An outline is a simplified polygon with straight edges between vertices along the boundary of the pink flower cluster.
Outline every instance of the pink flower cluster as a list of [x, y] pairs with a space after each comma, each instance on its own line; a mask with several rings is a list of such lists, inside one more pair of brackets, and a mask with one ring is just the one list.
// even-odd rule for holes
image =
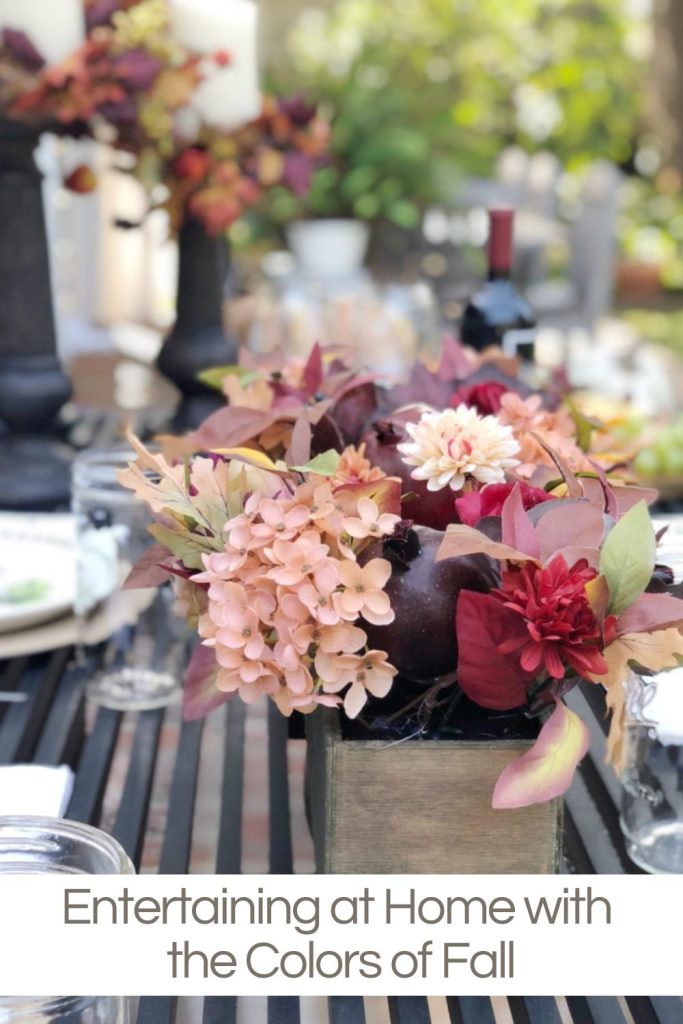
[[379, 698], [389, 693], [396, 671], [387, 661], [386, 652], [367, 649], [367, 634], [356, 624], [360, 617], [375, 625], [390, 624], [395, 616], [384, 588], [391, 574], [391, 563], [378, 557], [360, 566], [355, 555], [369, 540], [391, 534], [400, 517], [380, 512], [376, 503], [368, 496], [352, 502], [338, 500], [329, 482], [308, 482], [274, 500], [255, 493], [246, 500], [243, 513], [227, 522], [225, 551], [203, 556], [206, 571], [193, 577], [193, 581], [207, 586], [207, 609], [199, 618], [199, 632], [206, 646], [213, 647], [218, 666], [217, 687], [225, 693], [237, 692], [247, 704], [266, 694], [288, 716], [295, 709], [309, 713], [319, 705], [335, 706], [343, 702], [348, 717], [357, 717], [371, 694]]

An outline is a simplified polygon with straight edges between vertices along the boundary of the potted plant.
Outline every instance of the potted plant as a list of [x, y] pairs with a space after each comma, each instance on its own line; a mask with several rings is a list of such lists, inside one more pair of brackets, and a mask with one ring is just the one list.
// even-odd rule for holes
[[[357, 375], [337, 353], [316, 348], [307, 362], [225, 368], [216, 374], [233, 400], [191, 436], [165, 440], [163, 454], [153, 455], [132, 439], [139, 457], [120, 479], [148, 504], [155, 519], [150, 531], [157, 542], [131, 576], [134, 586], [175, 576], [181, 609], [195, 623], [200, 639], [186, 678], [185, 715], [199, 717], [229, 699], [272, 699], [284, 715], [305, 714], [309, 739], [308, 799], [319, 869], [331, 871], [438, 871], [546, 872], [558, 869], [560, 800], [588, 746], [588, 730], [562, 699], [578, 682], [605, 686], [612, 719], [608, 752], [618, 767], [624, 755], [625, 681], [631, 664], [653, 671], [675, 666], [683, 650], [683, 603], [665, 590], [670, 577], [656, 562], [656, 538], [646, 505], [655, 495], [631, 484], [590, 456], [590, 429], [570, 408], [540, 395], [523, 396], [521, 383], [449, 342], [436, 372], [418, 365], [406, 386], [380, 395], [372, 381]], [[432, 398], [393, 408], [407, 396]], [[357, 431], [364, 418], [372, 423], [361, 439]], [[383, 415], [371, 409], [373, 399], [382, 401]]]

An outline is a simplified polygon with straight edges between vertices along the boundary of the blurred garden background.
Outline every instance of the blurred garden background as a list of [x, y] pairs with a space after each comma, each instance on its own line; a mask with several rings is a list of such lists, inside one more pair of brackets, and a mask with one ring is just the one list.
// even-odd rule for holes
[[[302, 96], [331, 123], [331, 158], [316, 170], [307, 195], [276, 186], [229, 229], [233, 258], [226, 298], [226, 321], [232, 333], [257, 351], [272, 348], [283, 332], [301, 336], [289, 347], [305, 349], [320, 332], [320, 320], [301, 328], [313, 300], [301, 281], [291, 224], [342, 218], [366, 223], [370, 240], [367, 263], [374, 284], [382, 287], [382, 315], [395, 312], [393, 344], [401, 344], [401, 317], [411, 320], [419, 345], [434, 343], [445, 329], [456, 334], [463, 306], [485, 271], [486, 207], [505, 204], [517, 209], [515, 278], [537, 310], [545, 359], [551, 364], [570, 363], [574, 384], [591, 386], [597, 376], [615, 398], [632, 400], [647, 414], [678, 409], [681, 391], [672, 382], [683, 341], [683, 12], [674, 0], [362, 0], [261, 0], [259, 12], [263, 85], [274, 94]], [[64, 141], [46, 150], [44, 168], [53, 178], [50, 224], [62, 359], [71, 362], [94, 348], [113, 351], [134, 362], [152, 363], [174, 314], [177, 255], [162, 212], [145, 217], [146, 199], [123, 154], [103, 153], [100, 143]], [[65, 172], [91, 147], [97, 147], [101, 187], [90, 196], [74, 196], [60, 188]], [[354, 318], [338, 308], [321, 341], [348, 341]], [[137, 378], [125, 364], [123, 404], [131, 404]]]

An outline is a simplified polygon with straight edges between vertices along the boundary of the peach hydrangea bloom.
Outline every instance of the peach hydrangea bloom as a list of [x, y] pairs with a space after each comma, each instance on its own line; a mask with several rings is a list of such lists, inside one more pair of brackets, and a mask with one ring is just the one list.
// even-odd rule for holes
[[339, 577], [345, 589], [338, 595], [337, 602], [343, 616], [354, 619], [360, 615], [373, 625], [385, 625], [394, 621], [395, 615], [391, 608], [390, 600], [384, 589], [392, 573], [391, 563], [384, 559], [373, 559], [363, 567], [352, 561], [344, 562], [339, 568]]
[[362, 655], [341, 655], [333, 656], [320, 653], [316, 659], [316, 669], [325, 680], [324, 687], [327, 692], [338, 692], [351, 683], [344, 697], [344, 707], [348, 717], [353, 718], [358, 716], [367, 702], [368, 693], [378, 698], [384, 697], [389, 693], [397, 670], [387, 662], [386, 652], [370, 651]]
[[345, 485], [371, 482], [375, 482], [384, 479], [386, 475], [379, 467], [373, 466], [365, 456], [366, 446], [363, 442], [359, 447], [349, 446], [342, 453], [334, 478], [335, 483], [340, 486]]
[[204, 571], [193, 576], [190, 582], [200, 593], [198, 631], [204, 644], [214, 651], [218, 669], [215, 686], [225, 694], [236, 693], [249, 704], [264, 695], [271, 698], [285, 715], [296, 709], [308, 714], [321, 705], [334, 707], [343, 702], [347, 713], [357, 714], [367, 698], [366, 691], [378, 696], [389, 691], [395, 672], [382, 652], [367, 651], [367, 634], [358, 623], [363, 618], [378, 625], [394, 620], [390, 601], [384, 590], [392, 571], [389, 561], [375, 558], [362, 568], [356, 563], [356, 553], [368, 539], [391, 535], [400, 516], [381, 512], [374, 500], [344, 497], [344, 514], [338, 506], [332, 482], [316, 478], [294, 489], [285, 485], [275, 497], [254, 493], [245, 499], [242, 512], [226, 522], [224, 550], [203, 555]]
[[357, 502], [358, 517], [348, 516], [344, 518], [343, 523], [344, 530], [350, 537], [360, 540], [390, 535], [400, 520], [400, 516], [387, 513], [380, 514], [378, 506], [372, 498], [364, 497]]
[[594, 471], [592, 464], [576, 442], [576, 427], [568, 410], [563, 408], [553, 411], [543, 409], [540, 395], [532, 395], [525, 399], [513, 392], [509, 392], [501, 397], [501, 409], [498, 415], [501, 421], [510, 427], [520, 447], [519, 456], [521, 463], [517, 470], [519, 476], [527, 478], [533, 476], [539, 465], [556, 468], [552, 458], [540, 442], [540, 438], [548, 445], [575, 471]]

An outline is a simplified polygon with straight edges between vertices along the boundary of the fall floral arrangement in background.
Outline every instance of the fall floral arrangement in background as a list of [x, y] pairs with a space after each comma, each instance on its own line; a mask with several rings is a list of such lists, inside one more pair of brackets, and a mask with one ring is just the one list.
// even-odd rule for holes
[[[7, 28], [0, 34], [0, 106], [8, 117], [75, 135], [91, 135], [135, 156], [134, 172], [153, 194], [154, 186], [164, 186], [158, 202], [169, 209], [173, 226], [177, 229], [188, 211], [213, 234], [226, 229], [260, 198], [263, 190], [277, 185], [304, 196], [316, 168], [324, 162], [329, 138], [329, 126], [299, 96], [287, 101], [265, 96], [261, 117], [231, 132], [203, 122], [192, 105], [193, 96], [204, 82], [231, 62], [231, 54], [224, 49], [207, 56], [192, 52], [173, 37], [167, 0], [86, 0], [87, 35], [82, 45], [65, 60], [49, 67], [26, 34]], [[66, 185], [79, 193], [90, 191], [97, 185], [93, 171], [83, 164], [68, 177]]]
[[590, 430], [575, 410], [548, 394], [530, 394], [489, 354], [484, 361], [447, 340], [439, 367], [416, 366], [409, 382], [389, 391], [351, 366], [348, 353], [315, 349], [306, 363], [291, 363], [279, 354], [212, 373], [232, 403], [186, 438], [162, 438], [163, 455], [152, 456], [134, 440], [139, 459], [121, 478], [152, 509], [155, 544], [131, 578], [130, 585], [150, 585], [174, 576], [180, 610], [195, 624], [200, 639], [186, 679], [185, 713], [194, 718], [236, 695], [249, 702], [267, 695], [284, 714], [317, 712], [319, 705], [339, 707], [348, 722], [376, 737], [434, 740], [475, 716], [481, 729], [494, 722], [499, 736], [535, 718], [540, 726], [534, 748], [504, 769], [494, 792], [494, 806], [508, 809], [551, 799], [565, 791], [588, 744], [587, 728], [563, 699], [579, 683], [605, 686], [612, 719], [607, 753], [617, 768], [623, 762], [627, 683], [632, 668], [645, 672], [674, 667], [683, 656], [683, 603], [670, 587], [671, 573], [657, 563], [657, 542], [647, 507], [656, 494], [630, 483], [623, 469], [593, 457]]

